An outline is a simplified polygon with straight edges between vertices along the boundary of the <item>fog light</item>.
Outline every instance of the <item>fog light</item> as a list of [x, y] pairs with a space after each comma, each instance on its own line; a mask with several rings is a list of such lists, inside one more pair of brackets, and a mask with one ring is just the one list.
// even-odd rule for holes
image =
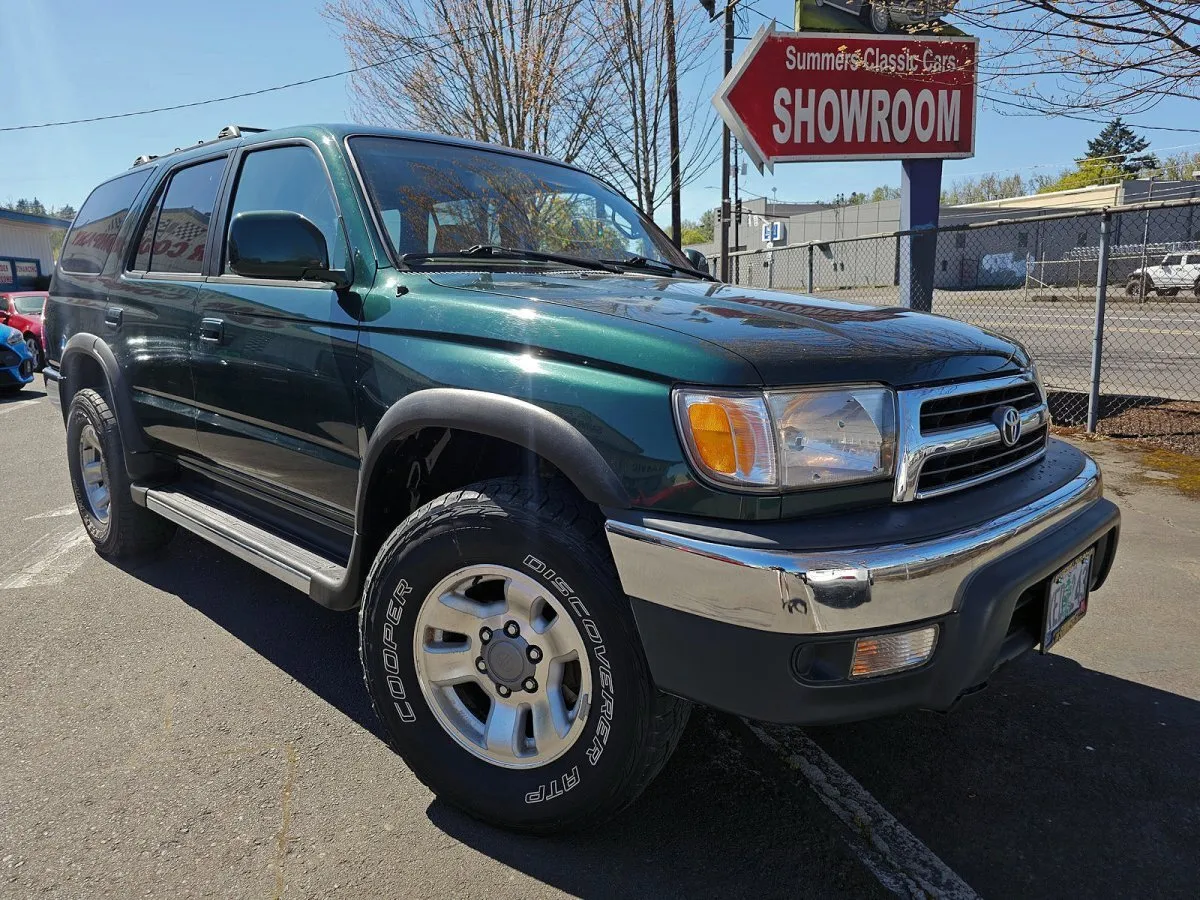
[[938, 625], [933, 625], [913, 631], [856, 639], [849, 677], [854, 678], [871, 677], [910, 669], [924, 664], [931, 656], [935, 647], [938, 633]]

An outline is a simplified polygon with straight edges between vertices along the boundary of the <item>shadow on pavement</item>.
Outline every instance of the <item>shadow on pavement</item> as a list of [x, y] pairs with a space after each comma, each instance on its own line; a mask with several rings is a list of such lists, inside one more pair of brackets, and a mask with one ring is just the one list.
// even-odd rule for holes
[[30, 387], [26, 387], [21, 390], [13, 393], [0, 393], [0, 406], [19, 403], [32, 402], [44, 398], [46, 395], [44, 391]]
[[382, 736], [364, 687], [358, 653], [357, 612], [334, 612], [316, 604], [306, 596], [194, 536], [181, 530], [160, 556], [119, 565], [137, 579], [176, 596], [372, 733]]
[[560, 837], [539, 838], [511, 835], [477, 822], [437, 799], [427, 810], [431, 821], [450, 836], [551, 886], [580, 897], [790, 897], [891, 897], [848, 850], [840, 825], [809, 791], [798, 791], [785, 779], [779, 778], [774, 760], [758, 761], [759, 746], [747, 746], [724, 722], [725, 716], [697, 709], [672, 760], [641, 798], [615, 820], [591, 831]]
[[[998, 674], [977, 702], [949, 716], [915, 713], [846, 726], [804, 730], [982, 896], [1194, 896], [1200, 873], [1200, 702], [1083, 668], [1065, 657], [1028, 655]], [[607, 826], [578, 835], [532, 839], [492, 829], [435, 800], [427, 809], [430, 821], [450, 837], [553, 886], [579, 896], [882, 896], [882, 890], [851, 853], [838, 824], [800, 778], [729, 729], [722, 715], [697, 710], [673, 760], [640, 801]], [[380, 733], [360, 678], [355, 615], [330, 611], [190, 535], [181, 534], [162, 557], [128, 567], [133, 576], [180, 598], [376, 736]], [[772, 728], [785, 741], [791, 728]]]
[[[814, 797], [773, 776], [764, 778], [746, 754], [759, 748], [745, 748], [716, 715], [697, 711], [674, 758], [643, 797], [615, 821], [589, 832], [557, 838], [529, 838], [491, 828], [436, 800], [428, 807], [429, 822], [455, 840], [559, 889], [584, 897], [625, 896], [882, 897], [886, 895], [846, 845], [833, 820]], [[182, 600], [375, 735], [381, 736], [362, 682], [358, 657], [356, 614], [332, 612], [191, 535], [181, 532], [161, 556], [126, 566], [132, 576]]]
[[1200, 702], [1091, 670], [1065, 657], [1029, 655], [998, 674], [976, 703], [948, 716], [918, 713], [845, 726], [805, 731], [982, 896], [1060, 897], [1195, 896], [1200, 878]]

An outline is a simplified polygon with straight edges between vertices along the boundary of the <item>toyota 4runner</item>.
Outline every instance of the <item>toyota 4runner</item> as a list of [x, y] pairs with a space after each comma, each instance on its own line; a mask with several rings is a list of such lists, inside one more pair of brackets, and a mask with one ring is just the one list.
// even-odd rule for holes
[[430, 789], [480, 818], [512, 828], [543, 832], [597, 822], [631, 802], [669, 759], [693, 701], [764, 721], [833, 724], [914, 708], [949, 709], [1021, 652], [1049, 648], [1080, 618], [1115, 557], [1119, 519], [1090, 457], [1050, 437], [1047, 397], [1029, 355], [1012, 340], [942, 317], [717, 284], [617, 191], [581, 171], [546, 158], [448, 138], [341, 125], [258, 132], [230, 127], [217, 140], [137, 163], [90, 194], [66, 239], [45, 316], [46, 391], [63, 409], [71, 481], [82, 520], [99, 553], [112, 558], [158, 550], [182, 527], [338, 611], [358, 608], [365, 684], [393, 748]]

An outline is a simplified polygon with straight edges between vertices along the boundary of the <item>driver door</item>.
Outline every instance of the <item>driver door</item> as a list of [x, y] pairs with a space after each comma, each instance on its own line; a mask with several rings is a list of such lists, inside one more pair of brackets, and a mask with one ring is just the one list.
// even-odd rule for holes
[[192, 354], [198, 416], [198, 442], [202, 456], [217, 467], [266, 492], [280, 494], [335, 518], [354, 507], [359, 462], [355, 399], [358, 320], [347, 311], [348, 295], [321, 283], [240, 277], [228, 267], [228, 225], [238, 213], [257, 211], [290, 211], [302, 214], [323, 233], [333, 267], [345, 267], [346, 250], [339, 226], [339, 210], [324, 162], [315, 147], [305, 141], [246, 148], [238, 155], [214, 272], [201, 287], [198, 305], [199, 329]]

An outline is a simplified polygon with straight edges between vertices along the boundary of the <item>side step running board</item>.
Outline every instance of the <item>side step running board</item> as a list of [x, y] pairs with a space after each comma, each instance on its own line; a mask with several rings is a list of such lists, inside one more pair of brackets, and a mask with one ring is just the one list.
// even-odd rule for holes
[[297, 589], [309, 595], [314, 577], [320, 575], [323, 580], [340, 581], [344, 573], [343, 567], [336, 563], [188, 494], [168, 488], [146, 488], [135, 486], [133, 490], [135, 502]]

